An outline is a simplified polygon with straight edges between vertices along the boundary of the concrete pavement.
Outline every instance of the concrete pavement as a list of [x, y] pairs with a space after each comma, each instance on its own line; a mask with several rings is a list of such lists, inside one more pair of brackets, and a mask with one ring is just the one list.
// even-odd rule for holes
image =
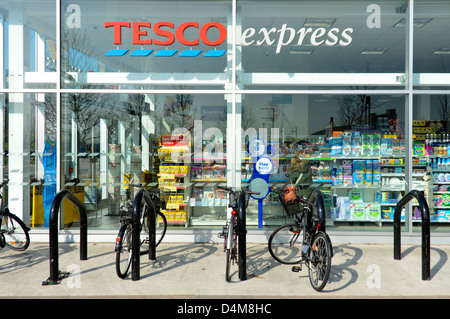
[[140, 281], [131, 281], [131, 274], [125, 279], [118, 278], [115, 272], [115, 262], [114, 243], [88, 243], [88, 260], [79, 261], [79, 244], [59, 244], [59, 269], [63, 272], [70, 272], [69, 276], [56, 285], [45, 286], [41, 285], [49, 276], [49, 245], [45, 243], [32, 243], [25, 252], [18, 252], [5, 248], [0, 251], [0, 275], [1, 289], [0, 296], [4, 298], [171, 298], [175, 299], [234, 298], [258, 299], [325, 298], [450, 298], [450, 267], [448, 259], [450, 252], [450, 245], [431, 245], [431, 280], [422, 281], [421, 256], [421, 246], [402, 244], [402, 260], [393, 260], [393, 244], [361, 244], [341, 243], [333, 244], [334, 254], [329, 282], [322, 292], [317, 292], [310, 286], [307, 269], [297, 273], [291, 271], [291, 266], [277, 263], [270, 255], [265, 244], [257, 244], [247, 243], [247, 280], [240, 281], [236, 272], [231, 283], [224, 280], [225, 256], [221, 244], [163, 243], [157, 249], [157, 261], [149, 261], [147, 256], [141, 256]]

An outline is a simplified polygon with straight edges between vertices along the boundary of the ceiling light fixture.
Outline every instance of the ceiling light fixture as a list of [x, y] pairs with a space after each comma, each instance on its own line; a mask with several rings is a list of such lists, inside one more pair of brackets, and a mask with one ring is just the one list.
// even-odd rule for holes
[[308, 18], [305, 20], [304, 27], [331, 27], [334, 23], [337, 20], [333, 18]]
[[366, 55], [380, 55], [385, 53], [388, 49], [389, 48], [366, 48], [359, 54]]
[[[426, 24], [433, 20], [432, 18], [415, 18], [413, 23], [414, 27], [422, 27]], [[396, 23], [393, 27], [405, 27], [406, 25], [406, 19], [401, 19], [400, 21]]]
[[291, 50], [289, 53], [289, 54], [294, 55], [308, 55], [312, 54], [313, 50], [314, 49], [305, 49], [303, 50]]
[[433, 54], [450, 54], [450, 48], [441, 48], [433, 52]]

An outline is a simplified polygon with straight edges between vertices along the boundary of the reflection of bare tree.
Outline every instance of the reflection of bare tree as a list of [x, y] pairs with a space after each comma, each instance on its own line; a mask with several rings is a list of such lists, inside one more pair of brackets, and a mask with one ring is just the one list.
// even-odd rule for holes
[[439, 118], [443, 120], [446, 126], [446, 130], [448, 130], [449, 122], [448, 124], [449, 114], [449, 102], [448, 95], [443, 95], [445, 96], [439, 96], [439, 103], [438, 108]]
[[[77, 94], [64, 95], [62, 102], [62, 109], [65, 110], [61, 123], [61, 131], [63, 135], [71, 135], [71, 123], [76, 123], [78, 127], [78, 140], [79, 146], [88, 149], [91, 144], [92, 138], [98, 140], [99, 136], [99, 129], [95, 130], [95, 135], [92, 137], [92, 129], [97, 127], [101, 119], [115, 118], [112, 111], [114, 108], [115, 103], [108, 95], [100, 94], [77, 93]], [[33, 104], [42, 108], [45, 110], [45, 130], [47, 134], [56, 134], [56, 99], [55, 95], [46, 94], [45, 102], [34, 101]]]
[[338, 113], [338, 120], [340, 125], [349, 127], [353, 125], [370, 124], [371, 118], [371, 113], [378, 108], [385, 104], [385, 103], [378, 102], [378, 98], [376, 97], [363, 94], [359, 95], [348, 95], [341, 97], [336, 98], [338, 102], [339, 106]]
[[[115, 100], [111, 95], [96, 93], [74, 93], [61, 95], [61, 106], [62, 110], [61, 129], [62, 134], [67, 136], [71, 134], [72, 123], [76, 123], [78, 128], [77, 133], [77, 138], [78, 142], [77, 149], [83, 148], [88, 149], [91, 144], [93, 138], [98, 140], [99, 136], [99, 132], [98, 125], [101, 119], [107, 119], [117, 117], [114, 113]], [[75, 81], [74, 77], [69, 74], [70, 71], [80, 72], [93, 70], [99, 62], [93, 56], [92, 42], [89, 38], [87, 32], [76, 29], [70, 29], [63, 32], [62, 57], [62, 81], [72, 88], [94, 89], [100, 87], [96, 85], [85, 84], [81, 86]], [[51, 134], [56, 134], [56, 96], [47, 94], [46, 93], [44, 102], [33, 101], [33, 105], [39, 106], [45, 110], [45, 117], [46, 122], [45, 132]], [[92, 128], [97, 128], [93, 136]]]
[[86, 30], [75, 29], [64, 30], [62, 39], [63, 39], [61, 55], [62, 53], [62, 72], [68, 72], [72, 71], [85, 72], [96, 70], [100, 62], [94, 57], [94, 48]]
[[[256, 117], [253, 111], [253, 108], [251, 104], [243, 102], [241, 115], [241, 128], [245, 131], [250, 128], [256, 128]], [[220, 130], [221, 130], [224, 135], [224, 139], [226, 140], [226, 136], [227, 128], [229, 124], [227, 121], [227, 117], [226, 115], [224, 116], [219, 118], [219, 120], [215, 122], [215, 126]]]
[[[109, 95], [103, 94], [90, 94], [79, 93], [68, 95], [66, 101], [68, 107], [72, 112], [72, 116], [78, 127], [78, 140], [79, 146], [87, 147], [90, 143], [92, 138], [92, 128], [98, 127], [101, 118], [107, 119], [108, 118], [114, 118], [112, 111], [114, 104]], [[99, 133], [98, 129], [97, 132], [94, 136], [94, 139], [99, 138], [99, 136], [95, 136]], [[70, 120], [67, 115], [66, 123]]]
[[190, 131], [192, 131], [194, 127], [195, 110], [192, 106], [194, 101], [193, 96], [189, 94], [177, 94], [175, 95], [167, 96], [164, 102], [164, 119], [171, 127], [171, 129], [178, 128], [185, 128]]

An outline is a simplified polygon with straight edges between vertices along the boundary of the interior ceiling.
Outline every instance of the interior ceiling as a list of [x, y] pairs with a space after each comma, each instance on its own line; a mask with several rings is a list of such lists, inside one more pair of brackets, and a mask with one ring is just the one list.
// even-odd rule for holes
[[[257, 30], [263, 27], [269, 29], [275, 27], [278, 31], [284, 23], [298, 31], [302, 28], [306, 18], [335, 18], [332, 27], [342, 30], [349, 27], [353, 28], [352, 43], [348, 46], [314, 47], [311, 55], [293, 55], [288, 52], [299, 48], [295, 45], [283, 48], [279, 54], [275, 53], [276, 45], [246, 46], [242, 51], [242, 62], [245, 72], [405, 72], [405, 42], [406, 31], [404, 27], [394, 27], [406, 14], [399, 12], [402, 2], [379, 1], [381, 12], [381, 28], [368, 28], [365, 21], [369, 15], [366, 11], [370, 2], [352, 1], [251, 1], [239, 6], [242, 18], [242, 31], [252, 26]], [[227, 25], [227, 15], [230, 10], [229, 1], [191, 1], [187, 4], [170, 2], [122, 1], [110, 1], [99, 4], [92, 1], [78, 1], [81, 11], [81, 32], [85, 32], [89, 43], [89, 54], [113, 68], [123, 72], [222, 72], [226, 66], [226, 59], [190, 58], [155, 58], [151, 56], [138, 58], [125, 57], [111, 58], [103, 56], [108, 50], [117, 48], [113, 43], [113, 28], [104, 28], [104, 21], [144, 21], [153, 23], [159, 21], [171, 21], [176, 26], [188, 21], [197, 21], [200, 25], [212, 21]], [[450, 13], [450, 2], [442, 1], [434, 1], [416, 5], [415, 18], [433, 18], [427, 24], [414, 28], [414, 72], [448, 72], [450, 68], [450, 55], [438, 55], [432, 53], [441, 48], [450, 48], [450, 24], [448, 20]], [[22, 4], [25, 12], [25, 24], [51, 38], [55, 38], [55, 13], [54, 1], [43, 2], [31, 1], [21, 3], [17, 1], [16, 6]], [[124, 30], [122, 49], [142, 49], [131, 44], [131, 29]], [[360, 55], [365, 48], [387, 48], [383, 55]], [[0, 10], [7, 19], [11, 4], [0, 4]], [[169, 48], [181, 50], [190, 49], [176, 42]], [[194, 49], [211, 50], [205, 45], [200, 45]], [[145, 46], [144, 48], [157, 50], [166, 48]], [[224, 42], [219, 49], [229, 49]], [[210, 33], [211, 40], [218, 36]]]

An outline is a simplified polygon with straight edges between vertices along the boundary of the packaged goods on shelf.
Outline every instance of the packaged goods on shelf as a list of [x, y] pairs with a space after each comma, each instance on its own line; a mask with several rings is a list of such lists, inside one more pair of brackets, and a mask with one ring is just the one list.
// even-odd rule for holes
[[413, 212], [412, 219], [415, 220], [421, 220], [421, 218], [422, 218], [420, 209], [417, 207], [415, 207]]
[[380, 204], [370, 203], [366, 205], [365, 210], [366, 220], [373, 221], [377, 221], [381, 220], [381, 208]]
[[215, 204], [215, 200], [214, 191], [203, 191], [202, 206], [214, 206]]
[[351, 155], [354, 156], [359, 156], [363, 155], [362, 142], [362, 136], [360, 132], [356, 131], [354, 131], [353, 133], [352, 131], [351, 150]]
[[381, 174], [380, 176], [381, 167], [380, 160], [377, 159], [372, 161], [372, 170], [373, 176], [372, 178], [373, 184], [378, 184], [380, 181]]
[[443, 198], [441, 197], [444, 195], [440, 194], [433, 194], [433, 202], [434, 206], [443, 206], [443, 201], [442, 203]]
[[450, 221], [450, 210], [437, 210], [438, 220], [441, 221]]
[[354, 203], [362, 203], [363, 201], [363, 190], [361, 189], [352, 188], [348, 193], [348, 197], [349, 197], [351, 202]]
[[352, 154], [352, 136], [351, 132], [343, 132], [342, 139], [342, 156], [351, 156]]
[[446, 207], [450, 207], [450, 194], [443, 194], [442, 197], [442, 206]]
[[353, 184], [358, 185], [364, 185], [365, 183], [366, 165], [365, 160], [354, 160], [353, 163]]
[[361, 221], [366, 220], [365, 208], [365, 204], [360, 204], [354, 203], [356, 204], [351, 204], [350, 209], [350, 220], [356, 220]]

